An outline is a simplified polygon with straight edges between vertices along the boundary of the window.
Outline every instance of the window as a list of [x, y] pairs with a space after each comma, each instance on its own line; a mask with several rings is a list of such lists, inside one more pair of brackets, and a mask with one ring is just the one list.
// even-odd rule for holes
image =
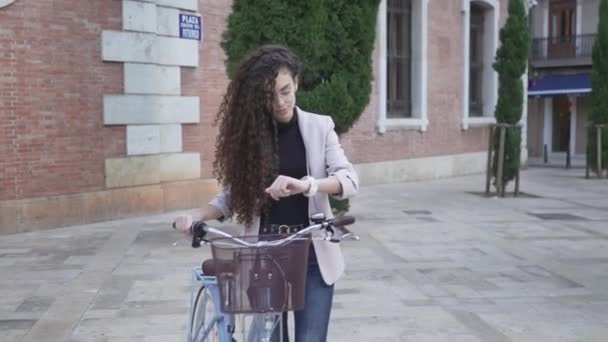
[[566, 58], [575, 56], [575, 48], [577, 27], [576, 26], [576, 18], [577, 0], [552, 0], [549, 5], [549, 13], [550, 17], [549, 28], [550, 37], [548, 51], [550, 56], [556, 58]]
[[484, 62], [483, 58], [484, 14], [484, 9], [480, 6], [475, 4], [471, 4], [470, 25], [470, 56], [469, 73], [470, 77], [469, 86], [469, 116], [476, 117], [481, 117], [483, 114], [483, 93], [482, 95]]
[[378, 52], [376, 82], [378, 98], [378, 109], [377, 127], [379, 132], [383, 133], [388, 129], [418, 129], [424, 132], [428, 126], [427, 113], [427, 44], [428, 0], [381, 0], [378, 13], [376, 48]]
[[498, 23], [500, 2], [496, 0], [463, 0], [463, 26], [464, 44], [463, 51], [464, 56], [463, 75], [463, 106], [462, 110], [463, 116], [462, 126], [464, 130], [474, 126], [484, 126], [495, 121], [494, 112], [498, 91], [498, 79], [497, 74], [492, 67], [496, 50], [498, 45]]
[[411, 22], [411, 0], [388, 0], [387, 9], [387, 75], [386, 79], [387, 83], [387, 118], [406, 118], [412, 116], [411, 99]]

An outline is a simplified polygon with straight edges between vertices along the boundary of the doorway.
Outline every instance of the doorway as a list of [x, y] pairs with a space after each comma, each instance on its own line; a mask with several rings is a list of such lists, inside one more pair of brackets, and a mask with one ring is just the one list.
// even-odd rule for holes
[[553, 105], [552, 149], [553, 152], [567, 152], [570, 144], [571, 112], [571, 105], [570, 98], [566, 96], [553, 97]]

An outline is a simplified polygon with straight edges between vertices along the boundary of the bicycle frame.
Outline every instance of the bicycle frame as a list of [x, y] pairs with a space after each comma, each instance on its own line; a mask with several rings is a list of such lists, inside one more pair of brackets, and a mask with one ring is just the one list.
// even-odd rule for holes
[[[234, 316], [229, 314], [222, 313], [220, 309], [220, 295], [216, 277], [203, 275], [201, 267], [195, 267], [192, 271], [192, 277], [190, 301], [190, 305], [191, 309], [189, 314], [188, 329], [188, 341], [193, 342], [195, 337], [200, 337], [204, 342], [215, 323], [218, 327], [220, 341], [230, 341], [231, 336], [231, 332], [234, 328]], [[195, 311], [200, 299], [203, 300], [203, 307], [209, 298], [213, 301], [214, 311], [215, 315], [210, 322], [201, 327], [193, 327]], [[197, 328], [193, 336], [193, 328]], [[203, 315], [207, 314], [203, 311]], [[204, 329], [201, 333], [200, 329]], [[203, 322], [205, 321], [203, 317]]]

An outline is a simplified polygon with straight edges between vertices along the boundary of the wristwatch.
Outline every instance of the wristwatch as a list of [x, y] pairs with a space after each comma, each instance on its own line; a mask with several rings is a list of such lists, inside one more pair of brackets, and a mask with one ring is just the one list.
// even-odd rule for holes
[[318, 183], [316, 179], [311, 176], [306, 176], [301, 180], [308, 180], [310, 185], [308, 190], [302, 193], [306, 197], [311, 197], [315, 195], [318, 191]]

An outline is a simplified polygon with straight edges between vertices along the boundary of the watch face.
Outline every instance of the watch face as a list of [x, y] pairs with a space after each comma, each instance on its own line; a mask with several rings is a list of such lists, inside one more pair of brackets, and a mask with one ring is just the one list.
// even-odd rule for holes
[[0, 8], [7, 6], [16, 1], [17, 0], [0, 0]]

